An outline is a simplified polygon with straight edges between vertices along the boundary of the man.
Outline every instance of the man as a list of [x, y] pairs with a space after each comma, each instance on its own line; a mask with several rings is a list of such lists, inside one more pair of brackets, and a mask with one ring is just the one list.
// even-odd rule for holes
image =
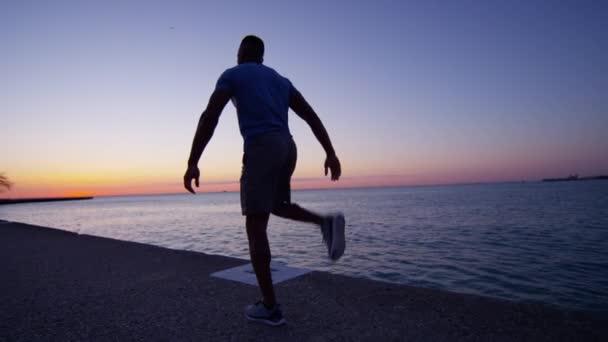
[[238, 65], [225, 71], [220, 77], [208, 104], [199, 121], [188, 162], [188, 168], [184, 176], [184, 187], [193, 194], [192, 180], [198, 188], [200, 174], [197, 165], [203, 151], [212, 136], [220, 115], [227, 102], [231, 99], [237, 110], [240, 131], [244, 139], [243, 169], [240, 184], [242, 213], [246, 216], [246, 226], [251, 260], [263, 298], [245, 309], [247, 319], [275, 326], [284, 324], [285, 320], [275, 297], [270, 268], [271, 255], [266, 231], [270, 213], [281, 217], [315, 224], [319, 226], [330, 258], [337, 261], [342, 255], [345, 248], [344, 228], [346, 223], [341, 213], [322, 216], [302, 208], [290, 200], [290, 180], [296, 164], [296, 146], [292, 139], [288, 126], [288, 112], [289, 108], [308, 123], [327, 155], [324, 166], [326, 176], [329, 168], [332, 181], [337, 181], [341, 173], [341, 167], [329, 137], [320, 119], [298, 90], [293, 86], [289, 80], [263, 64], [264, 42], [256, 36], [246, 36], [241, 42], [238, 52]]

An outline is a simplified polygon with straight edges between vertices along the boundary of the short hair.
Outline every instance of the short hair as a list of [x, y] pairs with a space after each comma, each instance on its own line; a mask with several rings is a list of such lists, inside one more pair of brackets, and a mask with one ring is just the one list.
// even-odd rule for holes
[[246, 46], [247, 54], [251, 57], [257, 59], [262, 59], [264, 55], [264, 43], [261, 38], [254, 35], [249, 35], [244, 37], [240, 45]]

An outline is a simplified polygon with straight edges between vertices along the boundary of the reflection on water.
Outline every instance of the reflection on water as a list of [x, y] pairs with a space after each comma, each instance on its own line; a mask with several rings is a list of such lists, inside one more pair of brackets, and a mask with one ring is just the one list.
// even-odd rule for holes
[[[608, 312], [608, 225], [608, 181], [506, 184], [335, 190], [295, 191], [293, 200], [313, 210], [324, 212], [343, 210], [347, 219], [347, 252], [337, 264], [326, 260], [321, 237], [316, 227], [271, 217], [269, 235], [274, 259], [296, 266], [381, 280], [519, 300], [540, 301], [573, 308]], [[98, 198], [88, 201], [27, 204], [0, 207], [0, 219], [44, 225], [88, 234], [141, 242], [173, 248], [248, 258], [244, 219], [240, 213], [238, 193], [219, 193], [213, 194], [118, 197]]]

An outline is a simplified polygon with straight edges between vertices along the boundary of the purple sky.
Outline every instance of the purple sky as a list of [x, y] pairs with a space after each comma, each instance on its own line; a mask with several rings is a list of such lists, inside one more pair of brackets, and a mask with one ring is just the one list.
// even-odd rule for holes
[[[244, 34], [257, 34], [267, 42], [265, 63], [291, 79], [313, 105], [328, 128], [347, 175], [365, 184], [399, 183], [408, 184], [535, 179], [578, 173], [582, 175], [608, 173], [608, 7], [605, 1], [300, 1], [215, 1], [4, 1], [0, 6], [0, 39], [2, 43], [0, 97], [0, 171], [5, 171], [24, 192], [63, 186], [82, 191], [111, 184], [150, 184], [150, 192], [160, 186], [179, 186], [195, 125], [220, 73], [235, 64], [237, 47]], [[242, 145], [233, 106], [226, 107], [213, 140], [200, 163], [204, 182], [238, 181]], [[321, 177], [323, 152], [307, 127], [295, 115], [291, 117], [291, 129], [299, 148], [299, 162], [295, 178]]]

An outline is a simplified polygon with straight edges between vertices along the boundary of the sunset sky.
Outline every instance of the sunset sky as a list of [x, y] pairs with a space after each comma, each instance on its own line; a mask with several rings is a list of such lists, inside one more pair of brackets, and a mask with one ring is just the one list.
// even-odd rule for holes
[[[258, 34], [266, 43], [265, 63], [289, 78], [315, 108], [328, 130], [343, 165], [343, 179], [336, 184], [323, 177], [324, 152], [309, 129], [296, 115], [290, 115], [290, 126], [298, 147], [299, 159], [293, 186], [297, 188], [404, 185], [531, 180], [577, 173], [583, 175], [608, 174], [608, 2], [602, 1], [175, 1], [3, 1], [0, 5], [0, 40], [3, 46], [0, 61], [0, 168], [16, 185], [3, 197], [57, 196], [82, 194], [103, 195], [183, 192], [181, 182], [196, 123], [221, 72], [235, 65], [239, 41], [247, 34]], [[202, 191], [236, 190], [241, 168], [242, 142], [233, 105], [226, 106], [214, 137], [201, 159]]]

